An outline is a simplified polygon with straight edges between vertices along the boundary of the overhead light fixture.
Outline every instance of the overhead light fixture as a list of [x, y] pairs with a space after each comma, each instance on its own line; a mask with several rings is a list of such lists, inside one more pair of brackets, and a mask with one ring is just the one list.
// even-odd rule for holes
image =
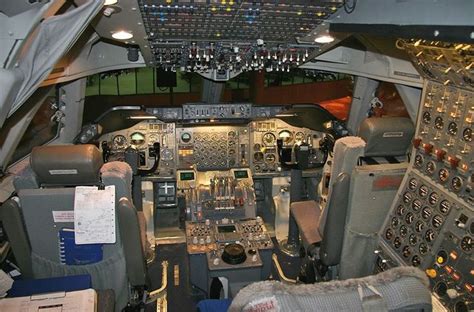
[[127, 40], [133, 38], [133, 34], [130, 32], [121, 30], [121, 31], [114, 32], [113, 31], [112, 36], [114, 39], [123, 40]]
[[136, 116], [131, 116], [127, 117], [127, 119], [134, 120], [154, 120], [159, 119], [155, 116], [144, 116], [138, 115]]
[[318, 37], [315, 40], [316, 43], [322, 43], [320, 44], [330, 43], [334, 41], [335, 40], [334, 37], [333, 37], [329, 35], [322, 35]]
[[105, 0], [104, 5], [113, 5], [117, 3], [119, 1], [117, 0]]
[[279, 113], [274, 116], [276, 117], [295, 117], [299, 116], [295, 113]]

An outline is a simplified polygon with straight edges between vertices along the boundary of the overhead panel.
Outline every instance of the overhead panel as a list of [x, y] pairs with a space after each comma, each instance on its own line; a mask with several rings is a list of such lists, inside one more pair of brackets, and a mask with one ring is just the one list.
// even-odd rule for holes
[[342, 5], [343, 0], [313, 1], [194, 1], [164, 1], [140, 0], [139, 4], [155, 66], [162, 66], [166, 70], [196, 71], [203, 73], [214, 71], [214, 80], [227, 80], [232, 73], [250, 70], [264, 70], [287, 71], [305, 62], [320, 46], [314, 42], [313, 30], [333, 15]]

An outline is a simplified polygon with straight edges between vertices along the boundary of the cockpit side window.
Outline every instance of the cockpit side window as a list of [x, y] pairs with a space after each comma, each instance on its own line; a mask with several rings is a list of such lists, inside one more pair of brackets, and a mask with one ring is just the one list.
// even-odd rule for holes
[[33, 118], [25, 133], [21, 139], [19, 144], [12, 157], [10, 164], [14, 163], [30, 153], [33, 147], [41, 145], [53, 139], [57, 133], [59, 124], [54, 117], [57, 111], [57, 107], [55, 104], [55, 96], [48, 96], [45, 100]]

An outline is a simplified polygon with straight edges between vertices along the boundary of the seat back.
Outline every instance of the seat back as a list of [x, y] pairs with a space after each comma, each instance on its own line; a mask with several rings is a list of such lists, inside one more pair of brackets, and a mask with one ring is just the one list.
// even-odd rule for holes
[[[12, 223], [5, 228], [9, 236], [18, 235], [12, 242], [12, 248], [16, 258], [22, 258], [19, 264], [26, 277], [41, 278], [80, 274], [91, 274], [94, 289], [114, 289], [117, 309], [124, 307], [128, 301], [129, 293], [129, 283], [133, 286], [144, 286], [146, 279], [146, 269], [136, 211], [131, 203], [130, 196], [131, 168], [123, 163], [102, 165], [102, 158], [98, 149], [91, 145], [72, 146], [57, 146], [34, 148], [31, 157], [31, 166], [41, 188], [18, 189], [19, 206], [14, 200], [9, 203], [3, 215]], [[74, 211], [75, 186], [88, 185], [105, 185], [115, 185], [116, 197], [116, 244], [102, 244], [103, 258], [100, 262], [82, 265], [65, 265], [60, 262], [60, 231], [65, 228], [74, 229], [74, 223], [71, 219], [61, 220], [56, 217], [58, 213], [65, 215]], [[100, 171], [105, 178], [102, 181]], [[30, 260], [22, 259], [26, 257]]]
[[354, 278], [369, 275], [373, 270], [373, 264], [375, 260], [374, 250], [377, 242], [377, 235], [383, 223], [405, 173], [408, 165], [406, 154], [414, 132], [414, 127], [410, 119], [399, 117], [383, 117], [379, 118], [368, 118], [362, 122], [359, 133], [367, 144], [361, 164], [352, 170], [348, 203], [349, 208], [346, 219], [339, 275], [340, 279]]
[[[342, 193], [334, 192], [334, 185], [340, 174], [344, 173], [350, 175], [353, 169], [357, 164], [358, 160], [363, 154], [365, 146], [365, 142], [359, 137], [348, 136], [338, 139], [335, 143], [333, 157], [331, 167], [331, 178], [329, 182], [328, 195], [326, 204], [322, 206], [322, 213], [318, 227], [319, 231], [324, 240], [324, 236], [327, 216], [329, 209], [326, 209], [335, 205], [330, 202], [336, 200], [340, 201], [342, 196], [348, 196], [348, 193]], [[339, 219], [339, 223], [344, 223], [344, 219]]]
[[376, 275], [358, 279], [308, 284], [302, 284], [298, 285], [281, 283], [277, 281], [267, 281], [254, 283], [241, 289], [228, 309], [229, 312], [270, 311], [335, 311], [340, 312], [385, 311], [432, 311], [428, 277], [421, 270], [411, 267], [398, 267]]
[[327, 266], [333, 266], [339, 264], [341, 260], [341, 253], [344, 234], [346, 215], [348, 208], [348, 196], [345, 194], [349, 194], [350, 178], [349, 174], [345, 173], [341, 173], [335, 180], [332, 191], [334, 195], [329, 202], [327, 208], [326, 221], [322, 237], [320, 252], [320, 258], [323, 264]]

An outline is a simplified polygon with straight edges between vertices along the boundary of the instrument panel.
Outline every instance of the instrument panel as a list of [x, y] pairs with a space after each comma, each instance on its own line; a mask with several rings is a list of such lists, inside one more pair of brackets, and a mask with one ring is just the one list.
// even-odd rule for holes
[[139, 151], [140, 159], [140, 167], [145, 168], [152, 168], [154, 161], [153, 144], [159, 141], [161, 150], [160, 154], [161, 158], [158, 170], [159, 174], [172, 176], [179, 169], [195, 169], [199, 171], [218, 170], [227, 170], [233, 168], [250, 167], [253, 174], [277, 174], [280, 170], [277, 148], [277, 139], [283, 139], [283, 147], [288, 148], [304, 143], [310, 144], [311, 149], [310, 162], [323, 162], [324, 156], [319, 149], [319, 140], [323, 137], [323, 133], [304, 128], [294, 127], [276, 118], [270, 118], [245, 124], [219, 125], [182, 125], [172, 122], [164, 122], [157, 120], [144, 120], [130, 128], [106, 134], [99, 138], [101, 142], [107, 142], [113, 159], [120, 159], [127, 148], [131, 147]]
[[413, 157], [409, 168], [389, 214], [380, 233], [380, 247], [377, 251], [376, 271], [384, 270], [396, 265], [410, 265], [423, 269], [429, 278], [432, 292], [449, 311], [469, 311], [474, 309], [474, 272], [472, 264], [474, 263], [473, 243], [474, 231], [474, 164], [472, 136], [472, 126], [474, 114], [474, 93], [469, 90], [433, 81], [427, 81], [419, 110], [417, 131], [413, 143]]

